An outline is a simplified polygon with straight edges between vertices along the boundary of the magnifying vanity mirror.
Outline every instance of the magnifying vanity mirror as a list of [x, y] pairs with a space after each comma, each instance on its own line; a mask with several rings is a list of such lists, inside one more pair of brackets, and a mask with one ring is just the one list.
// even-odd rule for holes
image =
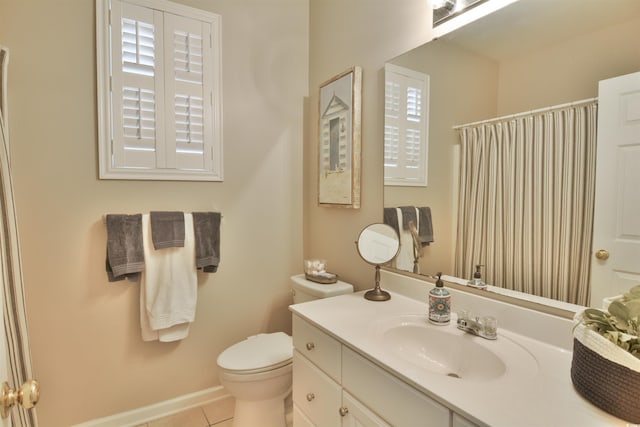
[[[427, 152], [427, 185], [384, 185], [384, 207], [426, 206], [431, 208], [433, 225], [433, 242], [422, 248], [421, 257], [414, 257], [400, 226], [400, 238], [403, 246], [392, 268], [403, 271], [442, 271], [463, 281], [470, 280], [474, 264], [485, 264], [485, 259], [472, 260], [462, 271], [456, 267], [456, 242], [461, 216], [468, 215], [474, 221], [474, 211], [460, 212], [458, 195], [460, 163], [465, 153], [461, 148], [461, 135], [455, 126], [543, 109], [598, 97], [598, 85], [600, 81], [640, 71], [640, 52], [637, 41], [640, 36], [640, 2], [636, 0], [618, 0], [611, 2], [592, 0], [519, 0], [498, 11], [390, 60], [390, 64], [428, 76], [423, 111], [427, 116], [425, 130]], [[595, 289], [592, 283], [590, 300], [572, 303], [599, 306], [602, 297], [619, 293], [614, 288]], [[597, 267], [606, 262], [596, 256], [599, 247], [588, 248], [587, 263]], [[559, 245], [557, 236], [550, 232], [540, 236], [540, 244], [549, 247]], [[518, 291], [509, 294], [526, 300], [536, 292]], [[567, 302], [561, 295], [551, 292], [546, 298]], [[385, 135], [392, 132], [388, 116], [385, 112]], [[513, 250], [501, 254], [491, 253], [485, 256], [512, 256]], [[487, 241], [474, 241], [475, 246], [488, 246]], [[477, 199], [478, 203], [492, 208], [492, 203]], [[487, 271], [486, 282], [493, 284], [491, 273]], [[511, 248], [520, 244], [515, 235]], [[590, 219], [585, 229], [593, 227], [594, 220]], [[537, 277], [540, 271], [531, 271], [531, 277]], [[385, 170], [389, 162], [385, 148]], [[581, 280], [590, 281], [588, 272]], [[549, 185], [555, 185], [555, 181], [548, 179]], [[419, 261], [419, 265], [413, 266], [414, 259]], [[398, 262], [407, 259], [403, 266]]]
[[385, 301], [390, 299], [390, 294], [380, 288], [380, 266], [392, 261], [397, 255], [400, 245], [399, 238], [396, 232], [391, 226], [380, 223], [368, 225], [362, 230], [356, 243], [358, 252], [364, 261], [375, 266], [375, 285], [374, 289], [367, 291], [364, 296], [367, 299], [373, 301]]

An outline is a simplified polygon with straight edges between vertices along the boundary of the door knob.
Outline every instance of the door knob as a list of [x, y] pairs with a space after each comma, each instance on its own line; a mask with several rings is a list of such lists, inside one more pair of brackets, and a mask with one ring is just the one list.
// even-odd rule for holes
[[599, 249], [595, 254], [595, 257], [600, 260], [606, 260], [608, 259], [610, 255], [609, 252], [603, 249]]
[[20, 403], [25, 409], [29, 409], [35, 406], [39, 399], [40, 391], [40, 387], [38, 382], [34, 380], [25, 381], [19, 390], [12, 390], [6, 380], [2, 385], [2, 393], [1, 398], [2, 406], [0, 409], [0, 415], [4, 418], [8, 417], [10, 411], [16, 402]]

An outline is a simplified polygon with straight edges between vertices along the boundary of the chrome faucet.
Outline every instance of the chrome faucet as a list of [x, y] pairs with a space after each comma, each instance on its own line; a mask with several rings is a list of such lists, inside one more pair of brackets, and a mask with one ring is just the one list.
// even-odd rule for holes
[[495, 318], [491, 316], [486, 316], [482, 317], [476, 316], [475, 318], [471, 319], [466, 311], [463, 310], [458, 313], [457, 326], [461, 330], [486, 339], [493, 340], [497, 340], [497, 322]]

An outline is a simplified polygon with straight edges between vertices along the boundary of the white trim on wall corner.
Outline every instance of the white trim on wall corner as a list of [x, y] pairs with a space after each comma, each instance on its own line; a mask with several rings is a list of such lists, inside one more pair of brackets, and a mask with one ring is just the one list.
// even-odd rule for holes
[[207, 389], [182, 396], [162, 402], [101, 418], [92, 420], [78, 424], [71, 427], [113, 427], [134, 426], [190, 409], [196, 407], [208, 404], [214, 401], [229, 397], [230, 395], [223, 386], [218, 386]]

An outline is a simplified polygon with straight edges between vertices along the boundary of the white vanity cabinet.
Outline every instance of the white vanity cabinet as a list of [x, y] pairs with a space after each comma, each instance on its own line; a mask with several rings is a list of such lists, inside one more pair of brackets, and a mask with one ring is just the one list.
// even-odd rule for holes
[[342, 387], [352, 393], [357, 399], [380, 415], [389, 423], [394, 426], [423, 426], [446, 427], [450, 426], [450, 410], [446, 407], [426, 396], [347, 347], [343, 346], [342, 361]]
[[[392, 290], [392, 298], [382, 303], [364, 299], [365, 291], [290, 305], [293, 321], [294, 364], [293, 369], [294, 427], [382, 426], [407, 427], [431, 426], [436, 427], [540, 426], [623, 427], [629, 424], [591, 405], [575, 391], [569, 374], [572, 362], [569, 342], [558, 345], [571, 338], [572, 321], [491, 300], [450, 289], [458, 307], [472, 307], [482, 313], [498, 313], [504, 321], [498, 341], [486, 340], [458, 331], [455, 325], [431, 327], [425, 315], [424, 288], [424, 282], [398, 275], [396, 287], [411, 288], [416, 297], [410, 298]], [[423, 362], [432, 356], [447, 363], [469, 362], [457, 379], [442, 374], [453, 370], [440, 371]], [[452, 352], [438, 353], [439, 345], [445, 342], [443, 334], [449, 334], [460, 345]], [[541, 340], [545, 329], [554, 330], [549, 340]], [[506, 329], [506, 324], [514, 325], [518, 330]], [[528, 328], [534, 329], [532, 334], [525, 333]], [[488, 360], [481, 355], [493, 354]], [[554, 408], [551, 417], [547, 408]]]
[[327, 427], [344, 426], [422, 426], [449, 427], [452, 421], [451, 411], [400, 380], [296, 315], [293, 315], [293, 341], [294, 345], [293, 376], [294, 427], [305, 426]]
[[388, 427], [388, 425], [341, 387], [342, 358], [342, 346], [339, 342], [300, 318], [294, 316], [293, 339], [295, 349], [293, 357], [294, 377], [293, 383], [294, 427], [329, 426], [371, 426]]

